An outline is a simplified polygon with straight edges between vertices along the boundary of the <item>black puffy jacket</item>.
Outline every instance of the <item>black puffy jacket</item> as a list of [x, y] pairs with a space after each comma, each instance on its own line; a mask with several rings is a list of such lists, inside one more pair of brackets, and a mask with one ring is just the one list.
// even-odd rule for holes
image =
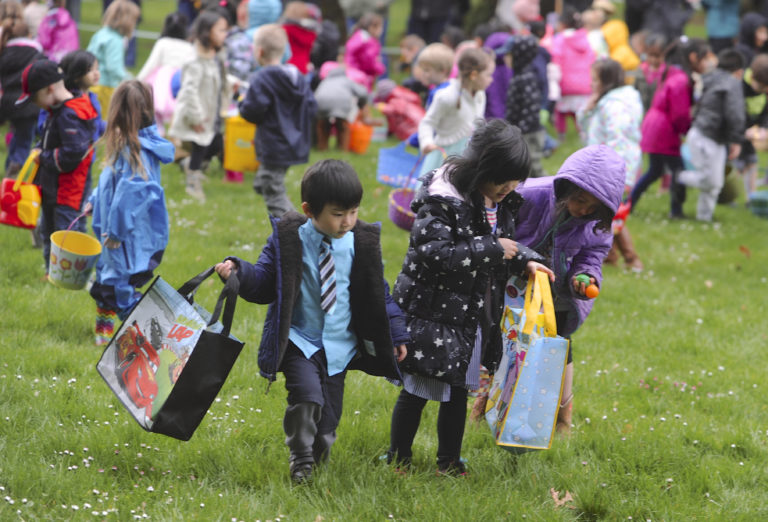
[[406, 372], [437, 379], [453, 385], [463, 385], [474, 346], [479, 324], [483, 341], [483, 364], [493, 372], [501, 358], [502, 350], [500, 327], [506, 282], [513, 273], [521, 273], [529, 260], [543, 258], [519, 244], [520, 252], [512, 261], [505, 261], [499, 237], [514, 239], [514, 218], [524, 199], [514, 191], [499, 205], [497, 231], [494, 235], [486, 218], [482, 197], [478, 194], [468, 202], [450, 195], [430, 193], [429, 187], [443, 170], [438, 169], [427, 175], [411, 206], [416, 216], [403, 266], [394, 286], [393, 297], [407, 317], [408, 330], [412, 340], [400, 369]]

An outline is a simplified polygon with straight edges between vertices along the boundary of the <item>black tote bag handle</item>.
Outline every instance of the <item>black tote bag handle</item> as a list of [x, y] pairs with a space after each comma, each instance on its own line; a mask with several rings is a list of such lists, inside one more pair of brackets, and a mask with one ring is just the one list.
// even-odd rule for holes
[[[207, 326], [210, 326], [218, 322], [220, 315], [223, 328], [222, 335], [229, 336], [233, 319], [237, 297], [239, 292], [239, 281], [235, 271], [233, 270], [219, 296], [210, 320]], [[177, 290], [191, 305], [194, 300], [194, 296], [202, 282], [214, 273], [215, 268], [212, 266], [186, 282]]]

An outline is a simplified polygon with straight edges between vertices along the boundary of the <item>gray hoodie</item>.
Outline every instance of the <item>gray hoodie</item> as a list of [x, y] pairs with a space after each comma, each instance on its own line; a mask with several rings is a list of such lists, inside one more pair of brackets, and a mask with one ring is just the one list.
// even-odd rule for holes
[[745, 127], [745, 104], [740, 80], [736, 78], [726, 71], [719, 68], [703, 75], [703, 92], [695, 111], [692, 125], [700, 130], [704, 135], [721, 144], [736, 143], [741, 143]]

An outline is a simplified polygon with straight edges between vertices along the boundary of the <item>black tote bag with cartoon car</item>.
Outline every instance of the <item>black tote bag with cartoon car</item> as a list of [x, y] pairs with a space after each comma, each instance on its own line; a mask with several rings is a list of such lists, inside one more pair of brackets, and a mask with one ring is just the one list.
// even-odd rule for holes
[[110, 341], [97, 365], [97, 371], [143, 429], [188, 441], [200, 423], [223, 385], [243, 346], [242, 342], [229, 334], [240, 284], [234, 272], [222, 290], [212, 314], [194, 301], [194, 296], [202, 282], [215, 272], [209, 268], [183, 285], [177, 290], [161, 278], [157, 277]]

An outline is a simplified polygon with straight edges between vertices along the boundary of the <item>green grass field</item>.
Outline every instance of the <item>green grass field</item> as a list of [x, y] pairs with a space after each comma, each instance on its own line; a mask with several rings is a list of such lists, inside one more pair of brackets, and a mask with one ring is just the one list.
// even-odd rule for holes
[[[458, 479], [434, 476], [436, 405], [428, 405], [415, 443], [414, 471], [403, 477], [378, 460], [388, 446], [389, 419], [399, 389], [382, 380], [355, 373], [348, 375], [345, 409], [330, 462], [317, 471], [313, 484], [295, 488], [289, 481], [281, 421], [286, 399], [281, 377], [266, 395], [266, 381], [258, 376], [257, 349], [266, 308], [239, 301], [232, 332], [247, 344], [217, 399], [191, 441], [183, 442], [143, 432], [105, 385], [94, 368], [102, 351], [91, 344], [95, 304], [85, 291], [61, 290], [42, 280], [44, 269], [40, 251], [32, 248], [28, 231], [0, 226], [0, 498], [0, 520], [332, 520], [763, 520], [768, 518], [768, 432], [765, 369], [768, 365], [765, 296], [768, 291], [768, 222], [750, 215], [740, 198], [734, 206], [718, 206], [715, 224], [666, 220], [668, 197], [651, 187], [629, 224], [646, 269], [641, 275], [609, 267], [592, 315], [574, 337], [575, 373], [574, 431], [569, 439], [557, 439], [551, 450], [515, 456], [495, 447], [486, 425], [468, 425], [463, 453], [469, 461], [470, 476]], [[255, 260], [270, 232], [263, 203], [250, 188], [251, 172], [243, 185], [225, 184], [216, 163], [205, 186], [208, 202], [201, 206], [185, 196], [180, 168], [168, 165], [162, 172], [171, 220], [171, 240], [158, 273], [175, 286], [230, 254]], [[366, 188], [360, 218], [381, 223], [386, 276], [393, 283], [407, 246], [407, 235], [387, 220], [387, 189], [375, 182], [378, 143], [364, 155], [313, 152], [309, 162], [332, 156], [348, 160], [357, 170]], [[579, 144], [573, 135], [545, 165], [552, 173]], [[198, 292], [198, 301], [210, 307], [222, 285], [212, 278]], [[150, 27], [172, 2], [145, 2], [146, 28]], [[290, 169], [288, 190], [296, 205], [302, 168]], [[550, 490], [573, 497], [558, 508]], [[692, 190], [684, 211], [694, 213], [696, 193]], [[84, 2], [84, 13], [99, 18], [88, 10], [98, 2]]]

